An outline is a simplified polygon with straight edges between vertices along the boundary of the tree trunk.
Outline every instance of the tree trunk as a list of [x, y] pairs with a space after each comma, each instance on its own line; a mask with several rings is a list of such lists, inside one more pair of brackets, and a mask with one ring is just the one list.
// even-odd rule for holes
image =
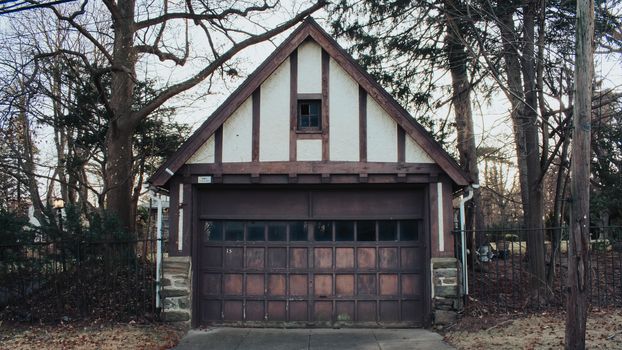
[[565, 342], [565, 349], [585, 349], [585, 341], [588, 299], [588, 294], [590, 283], [590, 261], [589, 246], [590, 240], [589, 223], [591, 132], [591, 108], [593, 69], [593, 51], [592, 47], [594, 27], [594, 4], [592, 0], [578, 0], [577, 5], [576, 29], [575, 90], [576, 88], [573, 118], [573, 127], [571, 194], [572, 198], [571, 207], [570, 238], [568, 264], [568, 291]]
[[[50, 222], [54, 222], [53, 215], [48, 215], [45, 204], [41, 200], [39, 189], [39, 184], [37, 180], [35, 160], [34, 157], [35, 147], [32, 141], [32, 133], [26, 113], [29, 101], [23, 95], [18, 99], [19, 107], [19, 112], [17, 118], [20, 125], [18, 128], [22, 134], [18, 139], [21, 143], [21, 154], [17, 162], [23, 170], [27, 180], [27, 186], [34, 211], [33, 216], [38, 220], [40, 224], [45, 226]], [[20, 186], [18, 180], [18, 187]]]
[[527, 252], [533, 297], [534, 301], [538, 304], [544, 303], [546, 298], [545, 251], [544, 241], [543, 200], [541, 173], [538, 119], [537, 110], [537, 94], [535, 68], [534, 37], [535, 17], [538, 7], [538, 0], [529, 0], [524, 8], [522, 69], [525, 101], [522, 112], [525, 128], [525, 149], [526, 153], [528, 190], [529, 205], [527, 209]]
[[[452, 100], [455, 116], [457, 135], [457, 146], [460, 157], [460, 165], [470, 176], [474, 183], [479, 184], [479, 174], [476, 144], [474, 134], [471, 100], [471, 86], [467, 71], [467, 54], [464, 42], [465, 23], [466, 13], [459, 8], [460, 2], [453, 0], [444, 1], [447, 32], [445, 42], [452, 81], [453, 96]], [[479, 232], [483, 227], [483, 217], [481, 205], [481, 198], [479, 189], [475, 189], [473, 198], [468, 205], [466, 214], [466, 228], [474, 232]], [[475, 248], [484, 243], [485, 236], [478, 234], [472, 244]]]
[[529, 206], [529, 196], [527, 176], [527, 168], [525, 138], [525, 123], [521, 114], [524, 98], [522, 87], [521, 67], [518, 53], [516, 47], [518, 41], [514, 25], [513, 15], [517, 8], [511, 8], [503, 13], [499, 14], [499, 28], [501, 33], [506, 74], [511, 106], [511, 117], [513, 125], [515, 143], [518, 166], [521, 198], [523, 213], [523, 224], [526, 224], [526, 216]]
[[119, 0], [117, 6], [120, 16], [114, 17], [114, 30], [113, 65], [118, 69], [112, 70], [112, 81], [110, 103], [113, 114], [108, 124], [106, 139], [107, 158], [106, 163], [105, 187], [107, 191], [106, 198], [106, 208], [116, 215], [125, 229], [131, 231], [134, 219], [131, 215], [132, 163], [132, 136], [138, 122], [132, 111], [134, 102], [135, 68], [137, 57], [133, 44], [135, 31], [134, 14], [135, 0]]
[[552, 286], [555, 274], [555, 260], [558, 253], [561, 240], [562, 212], [562, 201], [563, 203], [566, 188], [565, 184], [567, 164], [566, 160], [568, 152], [570, 136], [566, 134], [563, 141], [562, 150], [560, 157], [560, 162], [556, 179], [556, 184], [554, 200], [554, 206], [552, 216], [552, 222], [553, 232], [551, 246], [551, 254], [547, 274], [547, 285]]
[[107, 188], [106, 201], [106, 208], [113, 214], [117, 216], [123, 228], [129, 232], [132, 226], [131, 209], [132, 171], [132, 137], [131, 131], [126, 128], [120, 128], [111, 126], [108, 131], [106, 139], [106, 146], [108, 153], [108, 160], [106, 166], [107, 170], [105, 179]]

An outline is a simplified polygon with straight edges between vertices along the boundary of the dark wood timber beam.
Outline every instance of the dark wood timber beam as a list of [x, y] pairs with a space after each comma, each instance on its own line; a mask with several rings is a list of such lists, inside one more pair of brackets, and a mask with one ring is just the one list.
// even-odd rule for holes
[[199, 164], [187, 164], [183, 166], [182, 173], [190, 175], [237, 174], [283, 174], [292, 177], [303, 174], [353, 174], [358, 176], [364, 174], [392, 174], [402, 176], [414, 174], [426, 174], [435, 175], [442, 172], [441, 168], [435, 164], [417, 163], [391, 163], [375, 162], [371, 163], [359, 162], [262, 162], [258, 163], [246, 162], [245, 163]]

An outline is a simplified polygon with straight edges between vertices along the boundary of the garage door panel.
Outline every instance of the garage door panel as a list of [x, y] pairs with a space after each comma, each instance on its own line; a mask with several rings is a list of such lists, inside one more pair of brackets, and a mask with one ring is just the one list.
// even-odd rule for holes
[[354, 248], [336, 248], [336, 269], [354, 269]]
[[264, 301], [247, 301], [245, 309], [246, 321], [264, 321], [265, 315], [264, 305]]
[[332, 263], [332, 256], [333, 248], [314, 248], [314, 267], [317, 269], [332, 269], [333, 264]]
[[287, 268], [287, 248], [268, 248], [268, 267], [274, 269]]
[[398, 274], [381, 274], [379, 277], [379, 291], [381, 296], [399, 296], [398, 279]]
[[357, 260], [358, 268], [362, 270], [365, 269], [376, 269], [376, 248], [357, 248]]
[[308, 301], [289, 301], [289, 321], [306, 321], [309, 319], [308, 314]]
[[221, 302], [218, 300], [210, 300], [202, 302], [201, 319], [205, 321], [220, 321], [222, 316], [221, 309]]
[[420, 311], [424, 309], [421, 301], [413, 300], [406, 300], [402, 302], [402, 306], [401, 310], [402, 314], [401, 316], [403, 321], [419, 322], [423, 322], [423, 313]]
[[268, 321], [286, 321], [287, 317], [286, 310], [286, 301], [268, 301]]
[[424, 203], [424, 196], [422, 191], [384, 190], [370, 190], [366, 191], [354, 190], [333, 190], [335, 191], [313, 192], [313, 217], [324, 219], [357, 218], [375, 218], [400, 217], [423, 217], [423, 209], [421, 203]]
[[314, 279], [314, 294], [316, 298], [325, 298], [329, 297], [333, 295], [332, 287], [334, 282], [332, 281], [333, 277], [332, 275], [324, 274], [315, 274]]
[[222, 267], [222, 247], [204, 247], [204, 254], [201, 255], [202, 259], [201, 260], [201, 266], [205, 268], [218, 268]]
[[261, 219], [269, 217], [276, 219], [285, 219], [293, 217], [303, 218], [307, 218], [309, 213], [307, 191], [279, 190], [258, 190], [246, 189], [244, 190], [214, 190], [201, 192], [199, 200], [200, 204], [199, 209], [199, 215], [209, 216], [210, 218], [219, 219], [217, 218], [228, 219], [236, 218], [243, 219]]
[[286, 274], [271, 274], [268, 278], [268, 294], [271, 296], [286, 296]]
[[224, 247], [224, 269], [239, 269], [243, 268], [244, 262], [244, 255], [243, 248], [239, 247]]
[[357, 320], [364, 322], [376, 321], [376, 301], [357, 301]]
[[246, 284], [246, 295], [251, 296], [260, 296], [264, 295], [265, 288], [264, 285], [264, 274], [248, 274]]
[[246, 265], [247, 269], [258, 269], [263, 270], [265, 265], [264, 264], [264, 248], [246, 248]]
[[335, 280], [336, 278], [336, 295], [340, 297], [341, 296], [354, 296], [355, 275], [336, 275]]
[[422, 288], [422, 280], [421, 275], [417, 274], [401, 274], [401, 294], [404, 296], [420, 296]]
[[349, 322], [355, 320], [355, 305], [354, 301], [337, 301], [335, 304], [335, 309], [336, 321]]
[[376, 274], [357, 274], [357, 295], [362, 296], [373, 296], [377, 294], [376, 287]]
[[217, 296], [222, 293], [221, 286], [221, 273], [214, 274], [206, 273], [201, 277], [201, 292], [203, 296]]
[[379, 320], [382, 322], [396, 322], [400, 321], [400, 307], [398, 301], [380, 301], [379, 316]]
[[308, 296], [308, 275], [289, 275], [289, 291], [290, 295], [295, 296]]
[[330, 301], [316, 301], [314, 304], [314, 320], [317, 321], [331, 321], [332, 317], [332, 311], [333, 303]]
[[238, 296], [243, 295], [243, 274], [224, 274], [223, 279], [223, 294], [226, 296]]
[[385, 270], [395, 270], [399, 269], [398, 248], [396, 247], [391, 247], [389, 248], [378, 248], [379, 264], [379, 268]]
[[243, 300], [225, 300], [223, 304], [223, 321], [243, 321]]
[[299, 269], [306, 269], [308, 266], [308, 248], [290, 248], [290, 268]]
[[401, 247], [401, 268], [409, 270], [420, 268], [423, 264], [425, 257], [424, 252], [422, 248], [412, 247], [413, 248], [405, 247]]

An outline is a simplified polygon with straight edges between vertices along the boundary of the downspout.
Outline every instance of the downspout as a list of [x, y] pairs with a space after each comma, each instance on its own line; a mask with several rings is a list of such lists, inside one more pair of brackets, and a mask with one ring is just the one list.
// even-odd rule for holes
[[479, 188], [479, 184], [472, 184], [465, 189], [468, 191], [468, 195], [465, 197], [463, 192], [462, 198], [460, 200], [460, 205], [459, 212], [460, 210], [461, 245], [462, 275], [463, 273], [464, 292], [465, 296], [469, 294], [468, 283], [468, 274], [466, 252], [466, 234], [465, 211], [465, 203], [472, 199], [474, 194], [474, 189]]
[[156, 234], [157, 239], [156, 240], [156, 281], [155, 286], [156, 296], [156, 309], [160, 309], [160, 299], [161, 277], [162, 253], [162, 218], [163, 214], [162, 205], [162, 200], [159, 194], [155, 195], [150, 195], [151, 198], [157, 202]]

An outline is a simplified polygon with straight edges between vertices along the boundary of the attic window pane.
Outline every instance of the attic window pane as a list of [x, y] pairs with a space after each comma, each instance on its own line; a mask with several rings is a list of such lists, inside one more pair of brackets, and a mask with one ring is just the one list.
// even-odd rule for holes
[[298, 130], [303, 131], [321, 131], [321, 100], [298, 100], [298, 113], [297, 117], [298, 121]]
[[301, 103], [301, 115], [309, 115], [310, 113], [310, 105], [307, 103]]

